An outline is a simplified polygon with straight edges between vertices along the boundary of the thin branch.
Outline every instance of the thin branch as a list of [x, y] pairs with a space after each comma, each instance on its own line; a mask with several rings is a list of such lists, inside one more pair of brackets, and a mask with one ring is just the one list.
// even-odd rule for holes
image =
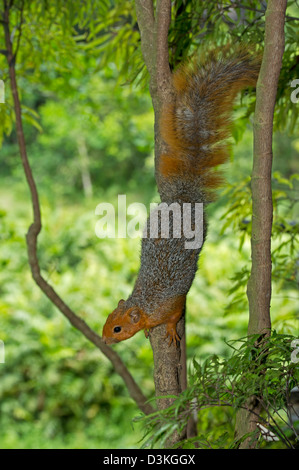
[[[232, 3], [231, 5], [223, 7], [223, 10], [228, 10], [232, 8], [243, 9], [260, 13], [264, 16], [266, 12], [266, 9], [261, 9], [250, 7], [246, 5], [242, 4], [235, 2], [237, 3]], [[299, 19], [299, 17], [295, 17], [287, 15], [285, 17], [286, 20], [293, 20], [298, 21]]]
[[17, 42], [16, 49], [13, 55], [14, 55], [14, 59], [15, 61], [18, 53], [20, 42], [22, 34], [22, 29], [24, 18], [24, 0], [22, 0], [20, 8], [20, 14], [19, 31]]
[[157, 75], [156, 78], [158, 86], [158, 94], [159, 92], [159, 88], [163, 90], [167, 89], [168, 84], [164, 82], [170, 79], [169, 57], [168, 44], [168, 33], [170, 25], [171, 19], [171, 0], [158, 0], [157, 3], [156, 26], [155, 30], [156, 38], [156, 46], [157, 50], [156, 65], [157, 63], [156, 71]]
[[261, 68], [257, 86], [254, 125], [254, 153], [251, 185], [252, 189], [252, 266], [250, 278], [248, 284], [248, 294], [250, 315], [249, 328], [249, 334], [256, 334], [271, 328], [270, 311], [271, 287], [271, 236], [273, 212], [271, 180], [272, 162], [272, 142], [274, 109], [276, 100], [277, 87], [284, 49], [284, 18], [287, 0], [270, 0], [267, 6], [265, 32], [265, 46]]
[[22, 163], [31, 195], [33, 214], [33, 222], [30, 227], [26, 236], [29, 263], [33, 278], [40, 288], [49, 299], [69, 321], [79, 331], [96, 346], [100, 349], [103, 354], [110, 360], [116, 371], [123, 379], [131, 396], [135, 401], [141, 410], [146, 414], [153, 412], [153, 408], [146, 402], [146, 398], [121, 359], [118, 354], [103, 342], [100, 336], [95, 333], [81, 318], [76, 315], [60, 297], [42, 275], [37, 254], [37, 240], [42, 227], [41, 220], [41, 215], [38, 192], [32, 172], [27, 154], [25, 138], [22, 125], [21, 108], [17, 86], [13, 48], [10, 36], [9, 23], [9, 13], [10, 7], [6, 7], [4, 14], [4, 27], [6, 47], [8, 52], [7, 56], [11, 86], [14, 104], [18, 142]]
[[152, 75], [154, 74], [155, 66], [154, 62], [152, 59], [152, 53], [154, 37], [154, 27], [155, 23], [153, 1], [151, 0], [135, 0], [135, 6], [138, 23], [141, 39], [141, 47], [144, 60], [149, 73]]

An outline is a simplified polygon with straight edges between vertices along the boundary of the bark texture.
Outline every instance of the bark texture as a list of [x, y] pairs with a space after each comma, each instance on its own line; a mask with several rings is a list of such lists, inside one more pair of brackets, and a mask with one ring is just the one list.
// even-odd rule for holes
[[[249, 304], [249, 314], [248, 335], [258, 334], [262, 337], [270, 335], [271, 327], [270, 305], [271, 299], [271, 237], [273, 213], [271, 178], [273, 153], [272, 148], [273, 121], [278, 82], [280, 73], [284, 48], [284, 33], [285, 15], [287, 0], [269, 0], [266, 12], [265, 31], [265, 43], [262, 63], [257, 85], [254, 124], [254, 146], [253, 165], [251, 182], [252, 196], [252, 221], [251, 252], [252, 264], [250, 277], [247, 287], [247, 293]], [[239, 439], [246, 434], [255, 431], [261, 409], [259, 397], [252, 397], [247, 404], [249, 410], [240, 410], [237, 416], [236, 435]], [[257, 440], [248, 438], [243, 441], [240, 448], [254, 448]]]
[[[150, 90], [155, 116], [155, 173], [158, 190], [161, 184], [158, 169], [160, 155], [165, 151], [166, 144], [161, 137], [158, 125], [162, 106], [172, 101], [174, 92], [172, 87], [171, 72], [169, 67], [168, 34], [171, 18], [171, 0], [157, 0], [155, 10], [153, 4], [153, 0], [135, 0], [137, 17], [141, 38], [141, 46], [143, 55], [150, 77]], [[155, 327], [150, 334], [150, 340], [153, 351], [155, 392], [157, 397], [170, 396], [178, 396], [186, 386], [185, 357], [184, 351], [185, 331], [185, 316], [183, 316], [177, 325], [178, 333], [182, 340], [178, 349], [173, 343], [170, 347], [165, 339], [165, 325]], [[170, 406], [175, 398], [166, 397], [158, 400], [160, 410]], [[169, 439], [167, 446], [171, 446], [187, 435], [174, 435]]]

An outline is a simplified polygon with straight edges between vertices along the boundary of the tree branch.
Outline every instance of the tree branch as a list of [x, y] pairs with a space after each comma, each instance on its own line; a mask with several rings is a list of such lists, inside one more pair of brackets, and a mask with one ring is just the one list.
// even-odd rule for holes
[[23, 19], [24, 9], [24, 0], [22, 0], [20, 8], [20, 14], [19, 31], [16, 48], [14, 54], [13, 53], [15, 61], [18, 53], [20, 42], [22, 34], [22, 29], [24, 18]]
[[152, 58], [152, 47], [154, 39], [154, 27], [155, 23], [153, 1], [151, 0], [140, 0], [135, 2], [135, 5], [138, 23], [141, 39], [141, 48], [146, 67], [150, 75], [154, 75], [155, 71], [155, 64]]
[[10, 7], [6, 3], [4, 13], [4, 29], [10, 80], [13, 98], [16, 121], [16, 126], [18, 142], [22, 163], [31, 195], [33, 214], [33, 222], [30, 227], [26, 236], [29, 263], [34, 281], [48, 298], [70, 322], [77, 329], [89, 340], [109, 359], [116, 371], [123, 379], [128, 389], [129, 393], [140, 409], [146, 414], [153, 412], [152, 406], [146, 403], [147, 399], [143, 394], [136, 382], [117, 353], [104, 343], [99, 335], [94, 332], [81, 318], [76, 315], [60, 297], [42, 275], [39, 264], [37, 253], [37, 240], [42, 227], [40, 206], [38, 192], [32, 172], [27, 154], [25, 138], [23, 130], [20, 100], [17, 86], [13, 48], [10, 36], [9, 21], [9, 15]]
[[284, 49], [284, 31], [286, 0], [269, 0], [266, 13], [265, 32], [265, 44], [263, 58], [256, 91], [256, 104], [254, 122], [254, 153], [251, 185], [252, 191], [252, 235], [251, 239], [252, 249], [252, 267], [248, 287], [248, 293], [250, 316], [248, 334], [262, 333], [271, 327], [270, 309], [271, 291], [271, 237], [273, 213], [271, 179], [273, 153], [272, 148], [273, 120], [277, 89]]

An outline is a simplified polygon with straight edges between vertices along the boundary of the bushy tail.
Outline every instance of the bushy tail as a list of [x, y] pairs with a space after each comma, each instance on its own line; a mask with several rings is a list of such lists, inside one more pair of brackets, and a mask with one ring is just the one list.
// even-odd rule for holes
[[[212, 168], [227, 161], [229, 147], [226, 140], [230, 135], [232, 110], [237, 93], [248, 86], [255, 86], [260, 68], [261, 58], [244, 47], [235, 48], [232, 52], [227, 47], [212, 51], [202, 60], [192, 61], [180, 67], [173, 75], [173, 81], [176, 97], [174, 102], [163, 110], [160, 126], [162, 136], [169, 148], [169, 152], [160, 157], [160, 173], [163, 179], [183, 182], [197, 184], [205, 194], [221, 184], [222, 178]], [[188, 190], [185, 186], [184, 193]]]

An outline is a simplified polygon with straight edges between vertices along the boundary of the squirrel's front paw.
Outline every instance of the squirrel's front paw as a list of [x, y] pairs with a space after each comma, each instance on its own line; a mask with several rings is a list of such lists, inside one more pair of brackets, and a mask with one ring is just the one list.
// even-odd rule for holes
[[180, 338], [177, 333], [176, 330], [176, 325], [168, 325], [167, 327], [167, 331], [164, 339], [169, 338], [169, 346], [174, 342], [177, 348], [178, 347], [180, 342]]

